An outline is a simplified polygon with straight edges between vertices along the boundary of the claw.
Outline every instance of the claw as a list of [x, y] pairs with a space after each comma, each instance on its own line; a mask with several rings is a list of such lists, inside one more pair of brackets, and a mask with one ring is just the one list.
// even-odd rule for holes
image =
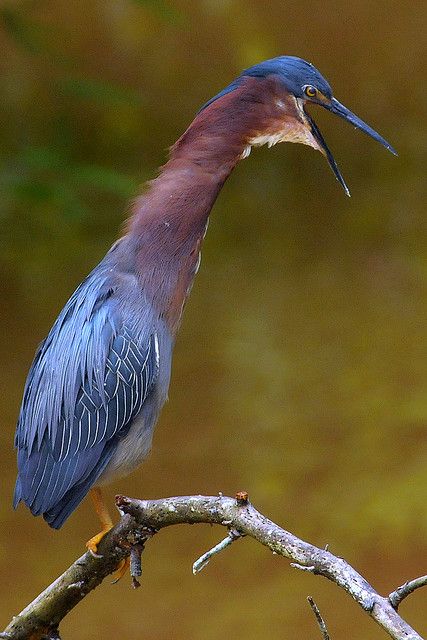
[[99, 544], [108, 531], [113, 527], [112, 523], [105, 526], [99, 533], [95, 535], [86, 542], [86, 546], [89, 551], [93, 556], [99, 558], [103, 556], [97, 553], [97, 549]]
[[117, 568], [112, 575], [112, 580], [111, 584], [116, 584], [125, 574], [129, 568], [130, 563], [130, 559], [131, 558], [127, 557], [125, 559], [121, 560]]

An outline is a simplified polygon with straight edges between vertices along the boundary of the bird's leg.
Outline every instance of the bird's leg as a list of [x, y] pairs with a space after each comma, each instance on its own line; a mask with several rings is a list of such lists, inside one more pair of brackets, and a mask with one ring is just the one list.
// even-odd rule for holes
[[[98, 486], [90, 490], [90, 494], [97, 514], [100, 520], [103, 529], [97, 534], [87, 541], [86, 546], [92, 554], [97, 555], [97, 548], [99, 543], [106, 534], [113, 526], [113, 522], [104, 501], [101, 490]], [[113, 584], [119, 581], [123, 576], [129, 567], [130, 561], [129, 557], [125, 558], [127, 559], [121, 560], [116, 570], [113, 575]]]
[[94, 507], [102, 526], [101, 531], [87, 541], [86, 546], [90, 552], [96, 555], [98, 545], [102, 539], [113, 526], [113, 522], [103, 499], [102, 493], [100, 487], [95, 487], [90, 490], [90, 495], [93, 501]]

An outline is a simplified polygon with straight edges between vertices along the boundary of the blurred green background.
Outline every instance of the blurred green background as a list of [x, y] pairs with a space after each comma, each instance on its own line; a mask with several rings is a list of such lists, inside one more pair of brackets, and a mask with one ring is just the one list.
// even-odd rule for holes
[[[278, 54], [296, 54], [313, 62], [333, 85], [337, 97], [391, 141], [400, 153], [397, 159], [365, 136], [323, 111], [314, 114], [351, 188], [353, 198], [347, 199], [321, 156], [297, 144], [257, 150], [235, 170], [216, 203], [204, 248], [202, 266], [191, 295], [176, 348], [170, 397], [157, 428], [152, 455], [141, 470], [109, 488], [110, 501], [116, 492], [143, 497], [247, 490], [255, 506], [294, 533], [347, 559], [383, 593], [427, 570], [427, 237], [425, 165], [427, 153], [425, 78], [427, 7], [421, 3], [360, 0], [352, 1], [158, 0], [1, 1], [0, 258], [1, 369], [0, 628], [79, 555], [99, 525], [88, 504], [83, 504], [58, 533], [20, 507], [16, 513], [10, 508], [16, 467], [12, 442], [24, 381], [35, 349], [70, 294], [119, 234], [129, 200], [166, 159], [166, 150], [188, 125], [199, 106], [247, 66]], [[166, 530], [147, 547], [142, 588], [132, 592], [127, 577], [114, 587], [105, 583], [66, 618], [61, 628], [66, 639], [110, 637], [207, 640], [222, 637], [320, 638], [305, 598], [310, 593], [316, 600], [335, 640], [385, 637], [345, 594], [323, 579], [299, 573], [249, 540], [240, 541], [195, 578], [191, 573], [192, 561], [224, 535], [222, 530], [199, 526]], [[419, 591], [401, 606], [401, 613], [422, 633], [427, 633], [426, 592]]]

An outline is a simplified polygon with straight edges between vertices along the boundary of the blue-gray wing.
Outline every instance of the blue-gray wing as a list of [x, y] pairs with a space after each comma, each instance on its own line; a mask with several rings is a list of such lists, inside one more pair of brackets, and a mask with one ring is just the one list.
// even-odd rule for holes
[[52, 527], [60, 527], [96, 481], [113, 455], [118, 439], [125, 436], [133, 419], [141, 410], [156, 380], [158, 372], [158, 351], [156, 332], [138, 333], [124, 322], [117, 303], [118, 293], [116, 285], [111, 285], [109, 272], [97, 268], [72, 296], [36, 355], [28, 377], [16, 433], [15, 443], [18, 451], [18, 473], [14, 501], [15, 507], [21, 499], [28, 505], [34, 515], [42, 515]]

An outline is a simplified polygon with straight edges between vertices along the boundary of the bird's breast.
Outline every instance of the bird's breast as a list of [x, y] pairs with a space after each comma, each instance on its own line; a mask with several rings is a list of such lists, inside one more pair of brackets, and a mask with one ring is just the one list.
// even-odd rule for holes
[[106, 485], [118, 478], [126, 476], [139, 466], [147, 456], [151, 448], [153, 434], [155, 423], [147, 419], [142, 410], [141, 412], [133, 421], [126, 437], [118, 440], [115, 451], [109, 463], [97, 483], [99, 485]]

